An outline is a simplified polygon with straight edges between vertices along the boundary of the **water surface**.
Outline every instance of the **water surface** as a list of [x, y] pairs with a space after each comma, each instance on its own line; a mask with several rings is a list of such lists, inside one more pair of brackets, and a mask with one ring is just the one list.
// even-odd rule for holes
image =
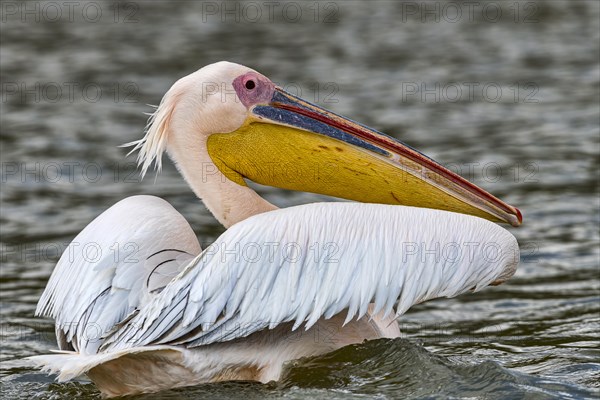
[[[139, 397], [153, 399], [213, 397], [224, 398], [448, 398], [593, 398], [600, 389], [600, 304], [598, 171], [599, 167], [600, 3], [593, 1], [483, 2], [471, 12], [460, 1], [461, 17], [438, 2], [356, 2], [282, 3], [270, 19], [263, 3], [255, 2], [264, 14], [258, 19], [240, 4], [232, 16], [223, 12], [221, 2], [142, 1], [125, 3], [96, 2], [82, 15], [82, 6], [56, 20], [44, 3], [29, 2], [34, 14], [23, 13], [24, 2], [3, 2], [0, 57], [2, 89], [1, 132], [2, 182], [0, 218], [2, 234], [1, 381], [3, 398], [99, 398], [99, 394], [87, 380], [62, 385], [26, 365], [21, 358], [54, 349], [53, 322], [33, 317], [35, 305], [63, 248], [88, 222], [118, 200], [137, 193], [164, 197], [185, 215], [204, 245], [224, 231], [195, 197], [168, 160], [161, 175], [140, 180], [125, 150], [116, 146], [141, 137], [148, 113], [174, 81], [206, 64], [225, 59], [251, 66], [303, 97], [390, 134], [419, 149], [523, 211], [524, 226], [509, 229], [518, 239], [523, 253], [518, 273], [506, 284], [454, 299], [443, 299], [416, 306], [400, 319], [403, 338], [352, 346], [318, 358], [292, 363], [281, 381], [267, 385], [246, 382], [210, 384]], [[260, 194], [282, 207], [324, 199], [320, 196], [259, 187]], [[294, 16], [293, 7], [301, 7], [302, 16]], [[500, 5], [502, 16], [492, 13]]]

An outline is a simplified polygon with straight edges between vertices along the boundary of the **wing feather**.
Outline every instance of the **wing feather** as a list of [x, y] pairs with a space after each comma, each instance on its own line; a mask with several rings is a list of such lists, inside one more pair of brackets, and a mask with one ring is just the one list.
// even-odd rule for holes
[[[255, 216], [233, 226], [191, 264], [122, 329], [115, 331], [105, 342], [103, 349], [117, 349], [134, 346], [162, 344], [184, 344], [190, 347], [240, 338], [262, 329], [271, 329], [284, 322], [294, 321], [293, 330], [304, 324], [307, 329], [322, 317], [328, 318], [345, 310], [348, 320], [364, 316], [373, 301], [377, 311], [403, 313], [414, 304], [437, 297], [451, 297], [473, 290], [479, 290], [495, 281], [505, 281], [515, 272], [519, 257], [517, 241], [509, 232], [500, 226], [476, 217], [434, 210], [408, 207], [351, 203], [319, 203], [278, 210]], [[315, 247], [322, 249], [326, 243], [334, 243], [335, 255], [314, 252]], [[498, 249], [496, 257], [486, 256], [486, 245]], [[461, 256], [448, 257], [448, 248], [458, 249]], [[245, 251], [251, 247], [257, 249], [256, 254]], [[190, 295], [187, 302], [180, 301], [185, 295]]]
[[86, 353], [94, 353], [101, 344], [101, 337], [108, 332], [113, 331], [118, 324], [151, 299], [153, 294], [165, 287], [200, 250], [199, 244], [192, 230], [183, 217], [164, 200], [151, 196], [135, 196], [123, 200], [110, 208], [89, 224], [70, 244], [59, 260], [41, 297], [35, 314], [54, 317], [61, 349], [73, 349]]

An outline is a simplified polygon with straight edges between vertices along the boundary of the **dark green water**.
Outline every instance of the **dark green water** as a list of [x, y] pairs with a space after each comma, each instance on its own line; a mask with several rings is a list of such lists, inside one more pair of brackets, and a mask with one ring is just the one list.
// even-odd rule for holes
[[[2, 183], [1, 198], [1, 384], [3, 398], [99, 398], [98, 393], [88, 381], [61, 384], [29, 367], [20, 359], [55, 348], [52, 321], [33, 318], [34, 307], [63, 248], [89, 221], [118, 200], [133, 194], [152, 194], [165, 198], [187, 217], [203, 243], [210, 243], [223, 231], [167, 161], [162, 175], [140, 182], [126, 151], [116, 146], [141, 137], [147, 113], [176, 79], [210, 63], [224, 59], [251, 66], [302, 97], [400, 138], [522, 210], [525, 222], [521, 228], [509, 228], [520, 242], [523, 257], [517, 274], [506, 284], [454, 299], [443, 299], [416, 306], [400, 319], [403, 339], [357, 345], [320, 358], [295, 362], [280, 382], [264, 385], [253, 383], [210, 384], [146, 396], [140, 398], [441, 398], [591, 398], [600, 396], [600, 302], [598, 173], [600, 165], [600, 3], [595, 1], [499, 2], [370, 2], [346, 1], [266, 4], [262, 2], [233, 3], [177, 1], [99, 2], [77, 3], [68, 8], [61, 2], [2, 2], [0, 60], [2, 89], [1, 130]], [[259, 192], [280, 207], [321, 200], [320, 196], [260, 187]]]

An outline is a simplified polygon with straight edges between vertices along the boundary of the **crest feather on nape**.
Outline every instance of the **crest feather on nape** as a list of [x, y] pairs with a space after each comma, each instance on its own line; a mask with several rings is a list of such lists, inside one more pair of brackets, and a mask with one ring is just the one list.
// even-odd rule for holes
[[141, 167], [141, 176], [143, 179], [153, 162], [158, 175], [162, 168], [162, 155], [166, 149], [167, 143], [168, 130], [178, 97], [167, 92], [161, 101], [159, 105], [154, 112], [150, 114], [143, 138], [122, 145], [119, 147], [129, 147], [134, 146], [132, 150], [126, 155], [128, 156], [138, 150], [137, 161], [138, 167]]

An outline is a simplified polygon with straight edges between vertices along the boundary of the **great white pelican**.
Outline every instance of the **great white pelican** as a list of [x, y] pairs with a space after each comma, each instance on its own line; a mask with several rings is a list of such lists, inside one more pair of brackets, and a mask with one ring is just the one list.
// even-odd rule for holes
[[[277, 380], [286, 361], [324, 353], [363, 340], [400, 336], [396, 318], [413, 305], [436, 297], [450, 297], [504, 282], [514, 274], [520, 257], [514, 236], [493, 221], [517, 226], [523, 221], [519, 211], [398, 140], [305, 101], [285, 91], [254, 70], [238, 64], [221, 62], [206, 66], [174, 83], [151, 117], [144, 138], [134, 143], [143, 175], [155, 161], [158, 170], [165, 150], [195, 193], [227, 231], [203, 252], [188, 222], [168, 202], [154, 196], [135, 196], [122, 200], [93, 220], [73, 241], [57, 263], [35, 313], [54, 318], [59, 351], [30, 358], [63, 381], [86, 374], [105, 396], [119, 396], [222, 380]], [[308, 204], [279, 210], [247, 185], [247, 180], [275, 187], [323, 194], [356, 201]], [[115, 246], [134, 248], [115, 257]]]

